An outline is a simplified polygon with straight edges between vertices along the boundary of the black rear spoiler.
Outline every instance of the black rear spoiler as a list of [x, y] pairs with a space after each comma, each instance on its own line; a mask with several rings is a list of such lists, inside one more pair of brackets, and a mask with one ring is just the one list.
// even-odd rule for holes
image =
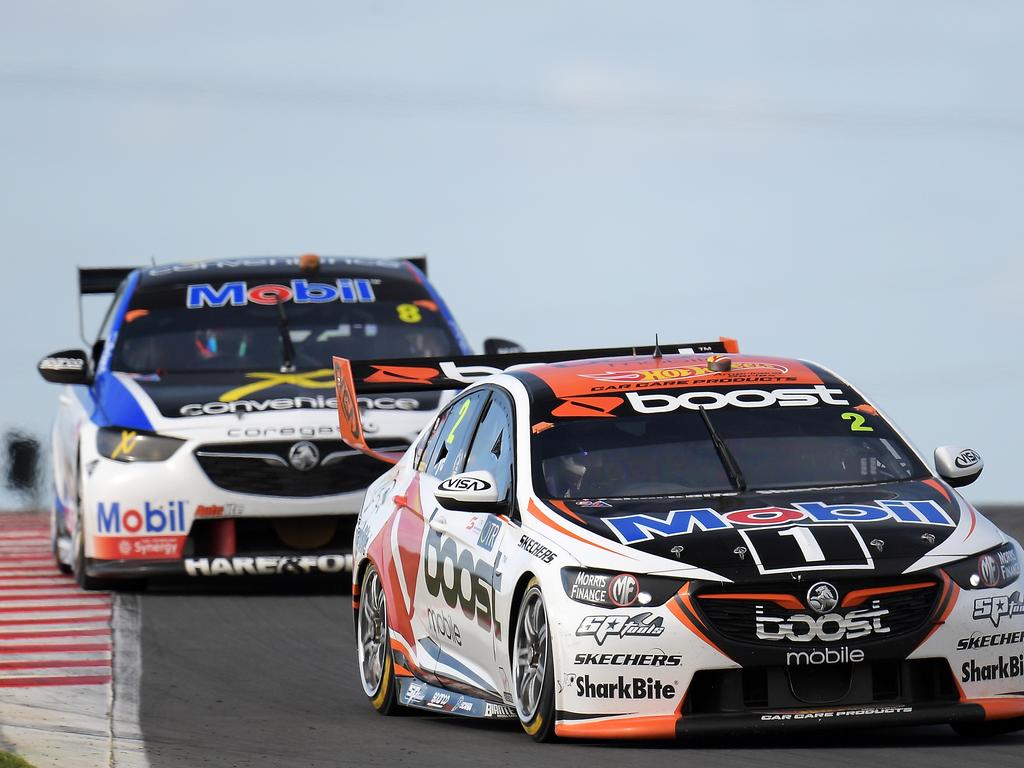
[[401, 455], [378, 453], [368, 446], [362, 428], [357, 395], [380, 392], [463, 389], [478, 380], [514, 368], [537, 364], [566, 362], [591, 359], [661, 354], [717, 354], [738, 352], [738, 343], [733, 339], [723, 337], [716, 341], [697, 342], [640, 347], [591, 349], [412, 359], [406, 358], [354, 361], [336, 355], [333, 360], [341, 436], [348, 445], [383, 461], [396, 464]]
[[115, 293], [121, 282], [137, 267], [86, 268], [78, 267], [80, 295], [107, 294]]
[[[110, 294], [115, 293], [120, 284], [136, 267], [85, 268], [78, 267], [80, 295]], [[415, 266], [426, 276], [427, 272], [427, 256], [425, 255], [406, 257], [400, 257], [395, 260], [409, 262]]]
[[424, 253], [424, 255], [409, 257], [404, 257], [400, 260], [408, 261], [414, 265], [422, 272], [424, 276], [427, 276], [427, 257]]
[[[410, 359], [406, 358], [355, 361], [334, 357], [336, 372], [338, 362], [342, 361], [348, 366], [353, 385], [360, 394], [393, 391], [462, 389], [479, 379], [513, 368], [528, 365], [613, 357], [653, 355], [655, 346], [589, 349]], [[709, 354], [734, 353], [738, 352], [738, 343], [732, 339], [722, 338], [716, 341], [694, 342], [679, 344], [660, 344], [658, 348], [662, 354]]]

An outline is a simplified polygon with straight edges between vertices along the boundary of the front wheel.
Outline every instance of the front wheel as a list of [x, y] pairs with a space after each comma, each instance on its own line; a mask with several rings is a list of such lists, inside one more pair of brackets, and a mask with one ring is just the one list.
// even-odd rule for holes
[[85, 590], [106, 590], [110, 588], [110, 582], [90, 576], [86, 571], [85, 538], [82, 516], [80, 512], [77, 520], [75, 532], [72, 538], [72, 563], [71, 568], [78, 586]]
[[957, 723], [950, 725], [958, 735], [966, 738], [977, 739], [989, 738], [1006, 734], [1024, 729], [1024, 717], [1018, 717], [1001, 720], [963, 723]]
[[523, 729], [538, 742], [547, 742], [555, 740], [554, 721], [554, 662], [545, 606], [541, 590], [536, 579], [532, 579], [522, 600], [515, 629], [513, 653], [513, 669], [517, 712]]
[[367, 569], [362, 580], [357, 625], [357, 646], [360, 677], [364, 691], [376, 711], [383, 715], [395, 715], [398, 708], [396, 681], [388, 631], [386, 598], [379, 575], [372, 563]]

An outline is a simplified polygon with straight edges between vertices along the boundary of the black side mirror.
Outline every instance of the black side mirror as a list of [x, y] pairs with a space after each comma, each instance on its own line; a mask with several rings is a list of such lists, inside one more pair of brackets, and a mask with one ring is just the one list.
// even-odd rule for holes
[[52, 383], [67, 384], [89, 384], [93, 381], [89, 361], [86, 352], [76, 349], [57, 352], [42, 359], [38, 365], [38, 371], [45, 380]]
[[498, 355], [525, 352], [525, 348], [516, 342], [500, 338], [488, 338], [484, 340], [484, 355]]

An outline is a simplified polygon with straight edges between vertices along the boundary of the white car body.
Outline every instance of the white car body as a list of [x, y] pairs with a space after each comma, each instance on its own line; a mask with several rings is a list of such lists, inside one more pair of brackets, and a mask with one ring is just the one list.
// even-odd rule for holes
[[[1016, 722], [1024, 715], [1024, 604], [1019, 573], [1024, 552], [907, 449], [915, 474], [904, 481], [819, 488], [637, 497], [552, 498], [536, 485], [538, 437], [554, 426], [553, 410], [570, 420], [589, 408], [594, 415], [661, 417], [674, 402], [750, 410], [814, 397], [823, 417], [868, 414], [864, 431], [896, 430], [846, 382], [810, 363], [746, 356], [732, 358], [733, 373], [709, 370], [705, 356], [627, 357], [539, 365], [485, 378], [467, 388], [452, 403], [423, 432], [398, 463], [368, 489], [356, 530], [353, 577], [358, 621], [366, 573], [379, 573], [387, 606], [387, 645], [393, 661], [397, 704], [470, 716], [520, 718], [530, 734], [540, 727], [524, 709], [513, 644], [523, 595], [532, 584], [542, 591], [553, 664], [554, 735], [583, 738], [672, 738], [700, 733], [841, 724], [877, 725]], [[512, 415], [511, 492], [503, 504], [483, 502], [473, 511], [457, 511], [477, 486], [503, 485], [472, 433], [499, 399]], [[750, 384], [737, 371], [745, 366], [796, 372], [805, 379]], [[858, 542], [862, 553], [840, 564], [818, 554], [847, 540]], [[775, 568], [770, 559], [789, 556], [775, 545], [795, 539], [807, 563]], [[631, 381], [617, 372], [657, 374], [650, 387], [591, 385], [603, 381]], [[339, 392], [360, 390], [361, 379], [336, 359]], [[742, 625], [728, 625], [727, 603], [745, 611]], [[999, 586], [954, 581], [977, 578], [976, 569]], [[830, 676], [849, 689], [843, 696], [828, 689]], [[493, 399], [484, 406], [461, 406], [476, 395]], [[576, 599], [569, 593], [603, 599], [602, 607]], [[611, 604], [613, 594], [633, 600], [626, 608]], [[364, 673], [364, 689], [374, 699], [373, 681]], [[735, 633], [756, 627], [756, 635], [736, 640]], [[836, 599], [812, 609], [812, 596]], [[973, 560], [994, 551], [1000, 559]], [[359, 431], [345, 438], [358, 447]]]
[[[53, 545], [58, 564], [87, 587], [116, 586], [119, 580], [168, 575], [203, 576], [334, 573], [351, 569], [351, 535], [365, 488], [386, 466], [353, 451], [340, 440], [329, 351], [357, 343], [374, 355], [401, 343], [438, 345], [456, 354], [469, 351], [462, 334], [424, 274], [411, 262], [324, 257], [310, 266], [299, 258], [254, 258], [126, 270], [98, 291], [84, 270], [82, 292], [117, 292], [92, 355], [73, 350], [48, 357], [39, 366], [45, 378], [64, 382], [52, 431], [54, 490]], [[396, 394], [359, 399], [375, 445], [403, 450], [451, 393]], [[147, 442], [170, 455], [147, 461], [141, 453]], [[283, 361], [282, 332], [289, 334], [295, 361]], [[279, 329], [278, 300], [288, 327]], [[179, 372], [169, 362], [192, 367]]]

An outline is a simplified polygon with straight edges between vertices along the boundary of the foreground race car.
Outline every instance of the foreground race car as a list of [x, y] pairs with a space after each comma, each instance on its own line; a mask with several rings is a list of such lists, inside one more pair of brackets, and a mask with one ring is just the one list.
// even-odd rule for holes
[[[174, 574], [206, 576], [333, 572], [349, 569], [354, 521], [366, 486], [388, 466], [347, 447], [338, 437], [330, 352], [342, 349], [355, 356], [417, 357], [466, 353], [469, 348], [444, 303], [413, 260], [370, 260], [308, 256], [298, 258], [249, 258], [131, 269], [81, 269], [79, 286], [83, 294], [115, 293], [92, 351], [68, 350], [45, 357], [38, 367], [45, 380], [65, 384], [52, 433], [54, 482], [53, 545], [58, 564], [87, 588], [113, 587], [118, 579]], [[374, 446], [403, 451], [450, 393], [401, 391], [358, 400]]]
[[351, 445], [374, 455], [360, 426], [356, 398], [397, 378], [428, 390], [470, 385], [444, 409], [393, 467], [369, 488], [355, 531], [354, 605], [362, 685], [375, 710], [388, 715], [401, 705], [474, 717], [517, 718], [533, 738], [669, 738], [733, 731], [947, 723], [963, 734], [987, 734], [1024, 728], [1024, 604], [1019, 577], [1022, 550], [953, 490], [980, 475], [982, 459], [971, 449], [937, 448], [934, 473], [874, 404], [832, 372], [806, 361], [734, 354], [735, 345], [725, 340], [660, 350], [577, 352], [538, 356], [363, 363], [334, 358], [342, 436]]

